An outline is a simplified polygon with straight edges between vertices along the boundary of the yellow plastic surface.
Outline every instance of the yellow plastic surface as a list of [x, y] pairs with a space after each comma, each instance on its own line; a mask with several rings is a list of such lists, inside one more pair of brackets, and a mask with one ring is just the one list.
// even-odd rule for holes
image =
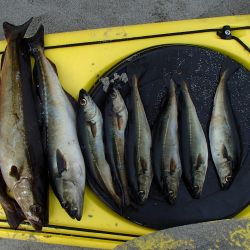
[[[243, 16], [224, 17], [160, 23], [129, 26], [99, 29], [46, 35], [45, 40], [45, 46], [51, 46], [86, 42], [103, 41], [110, 41], [109, 43], [103, 43], [73, 47], [50, 49], [45, 50], [46, 56], [56, 64], [60, 80], [65, 89], [77, 99], [79, 89], [84, 88], [87, 90], [112, 66], [132, 54], [140, 50], [153, 46], [164, 44], [191, 44], [211, 48], [229, 56], [243, 64], [246, 68], [250, 69], [250, 53], [245, 50], [235, 40], [222, 40], [213, 32], [200, 34], [184, 35], [119, 42], [111, 41], [117, 39], [143, 36], [184, 31], [216, 28], [220, 28], [227, 24], [233, 27], [250, 26], [250, 15], [241, 15]], [[49, 203], [49, 209], [50, 215], [49, 222], [50, 226], [44, 228], [41, 233], [34, 232], [30, 226], [25, 224], [20, 226], [20, 230], [10, 230], [5, 220], [4, 212], [0, 209], [0, 237], [29, 240], [33, 240], [41, 242], [88, 247], [112, 248], [121, 243], [131, 239], [138, 235], [144, 235], [153, 231], [152, 229], [146, 228], [133, 223], [125, 219], [118, 215], [101, 202], [93, 192], [87, 187], [86, 189], [83, 216], [81, 221], [72, 220], [62, 208], [52, 192], [50, 192]], [[250, 47], [250, 30], [233, 31], [233, 34], [237, 36]], [[248, 207], [235, 217], [242, 218], [250, 217], [250, 207]], [[7, 42], [3, 41], [0, 44], [0, 51], [4, 50]]]

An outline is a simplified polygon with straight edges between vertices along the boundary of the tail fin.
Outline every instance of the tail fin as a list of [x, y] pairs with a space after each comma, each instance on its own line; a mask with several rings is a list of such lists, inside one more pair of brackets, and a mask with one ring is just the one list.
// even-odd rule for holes
[[7, 22], [4, 22], [3, 25], [4, 33], [7, 40], [13, 40], [19, 37], [19, 38], [23, 38], [33, 18], [30, 18], [28, 21], [21, 25], [17, 26], [11, 24]]
[[40, 26], [34, 36], [33, 36], [29, 38], [25, 39], [31, 52], [35, 50], [33, 49], [38, 46], [42, 47], [43, 49], [44, 45], [44, 27], [45, 26], [41, 25]]
[[240, 65], [236, 62], [229, 58], [225, 58], [222, 64], [221, 70], [220, 72], [220, 76], [221, 80], [223, 77], [226, 82], [229, 78], [230, 78], [233, 73], [237, 71], [240, 67]]
[[134, 74], [131, 79], [131, 81], [129, 81], [129, 83], [132, 89], [135, 85], [136, 88], [138, 88], [139, 84], [138, 76], [135, 74]]

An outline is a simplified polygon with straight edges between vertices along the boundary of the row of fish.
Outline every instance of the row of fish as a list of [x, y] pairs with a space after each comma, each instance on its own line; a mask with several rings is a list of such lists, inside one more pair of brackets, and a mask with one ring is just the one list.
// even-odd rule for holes
[[[15, 26], [5, 22], [3, 26], [7, 42], [7, 47], [2, 57], [0, 93], [0, 166], [1, 170], [0, 181], [0, 202], [6, 214], [7, 219], [11, 227], [16, 228], [24, 220], [28, 220], [36, 230], [41, 230], [42, 226], [48, 224], [48, 178], [53, 189], [62, 206], [72, 218], [81, 219], [83, 207], [83, 195], [85, 184], [85, 165], [78, 139], [76, 128], [76, 102], [63, 89], [59, 81], [55, 65], [44, 56], [44, 29], [42, 25], [33, 38], [24, 38], [25, 33], [32, 19], [22, 25]], [[33, 82], [31, 68], [30, 53], [35, 59]], [[7, 189], [11, 191], [13, 199], [7, 193]]]
[[[127, 108], [122, 96], [114, 84], [110, 86], [107, 92], [103, 115], [89, 94], [85, 90], [80, 90], [78, 103], [63, 89], [58, 78], [56, 67], [44, 54], [44, 29], [42, 25], [32, 38], [23, 38], [31, 20], [20, 26], [15, 26], [7, 23], [3, 25], [7, 43], [6, 51], [2, 57], [0, 95], [0, 201], [10, 225], [15, 228], [26, 218], [35, 229], [39, 230], [48, 222], [48, 180], [62, 206], [72, 218], [80, 220], [82, 216], [85, 181], [85, 167], [101, 189], [108, 194], [119, 207], [126, 207], [134, 203], [143, 204], [148, 197], [154, 175], [170, 204], [174, 204], [177, 198], [180, 180], [182, 176], [194, 198], [200, 197], [205, 179], [208, 163], [208, 150], [207, 141], [188, 90], [187, 83], [178, 76], [171, 80], [168, 99], [154, 127], [152, 136], [139, 91], [139, 78], [134, 74], [130, 80], [129, 108]], [[212, 156], [222, 187], [228, 187], [232, 180], [234, 171], [239, 167], [241, 154], [239, 136], [226, 88], [227, 80], [237, 68], [228, 68], [222, 72], [214, 100], [214, 105], [209, 130], [209, 137]], [[35, 60], [33, 79], [31, 71], [30, 54]], [[8, 195], [7, 188], [13, 195], [13, 199]], [[180, 91], [180, 98], [177, 97], [177, 87]]]
[[[193, 198], [199, 198], [202, 192], [208, 165], [208, 147], [206, 138], [188, 89], [187, 83], [178, 74], [170, 81], [168, 98], [160, 115], [154, 126], [152, 136], [139, 91], [139, 80], [135, 74], [130, 81], [129, 109], [128, 110], [122, 97], [115, 85], [111, 85], [107, 92], [103, 118], [100, 110], [88, 94], [82, 90], [79, 96], [78, 130], [80, 143], [83, 147], [84, 157], [89, 170], [101, 188], [109, 193], [118, 206], [129, 206], [132, 201], [142, 205], [148, 198], [152, 180], [154, 176], [170, 204], [174, 204], [177, 198], [180, 180], [182, 176]], [[214, 105], [209, 128], [209, 138], [212, 156], [222, 188], [229, 187], [232, 181], [234, 172], [240, 167], [241, 148], [238, 132], [227, 92], [227, 80], [238, 67], [232, 64], [221, 70], [220, 79], [214, 99]]]

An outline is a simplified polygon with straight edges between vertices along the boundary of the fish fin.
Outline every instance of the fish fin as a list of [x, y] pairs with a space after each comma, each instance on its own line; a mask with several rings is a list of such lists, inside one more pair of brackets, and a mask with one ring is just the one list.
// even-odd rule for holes
[[17, 167], [14, 165], [12, 165], [10, 170], [9, 175], [13, 177], [17, 180], [21, 179], [20, 178], [20, 174]]
[[127, 75], [129, 80], [128, 82], [130, 86], [131, 87], [132, 87], [133, 81], [132, 81], [134, 76], [136, 76], [136, 77], [139, 81], [144, 75], [147, 71], [144, 66], [136, 64], [132, 62], [131, 62], [129, 66], [127, 68]]
[[58, 75], [57, 67], [56, 66], [54, 62], [52, 62], [48, 57], [47, 59], [51, 65], [57, 75]]
[[3, 64], [6, 51], [6, 48], [2, 55], [1, 60], [1, 70], [3, 65]]
[[1, 203], [3, 209], [5, 213], [7, 221], [11, 228], [16, 229], [17, 229], [21, 222], [25, 220], [26, 219], [21, 209], [17, 203], [16, 202], [16, 201], [10, 198], [9, 197], [9, 202], [11, 202], [11, 207], [3, 203]]
[[118, 129], [121, 130], [123, 125], [123, 117], [118, 115], [117, 114], [117, 119]]
[[196, 159], [196, 163], [195, 161], [194, 168], [195, 170], [199, 170], [200, 167], [203, 163], [204, 162], [202, 158], [201, 154], [198, 154], [197, 158]]
[[220, 72], [220, 76], [221, 80], [227, 81], [232, 75], [234, 73], [240, 68], [240, 65], [228, 57], [223, 60], [222, 65]]
[[65, 158], [59, 149], [57, 149], [56, 152], [56, 157], [58, 172], [58, 174], [61, 178], [62, 173], [67, 170], [67, 163]]
[[171, 174], [175, 173], [176, 169], [177, 168], [176, 163], [173, 158], [171, 158], [170, 163], [170, 174]]
[[228, 151], [225, 145], [223, 143], [221, 151], [223, 158], [225, 158], [227, 161], [232, 162], [232, 158], [233, 157], [229, 156]]
[[89, 123], [93, 137], [95, 137], [97, 132], [97, 130], [96, 123], [89, 122]]
[[146, 172], [148, 168], [147, 167], [147, 162], [144, 158], [140, 158], [140, 161], [143, 173], [145, 174], [145, 172]]
[[35, 48], [38, 47], [44, 48], [44, 26], [42, 25], [40, 25], [37, 31], [34, 36], [33, 36], [29, 38], [25, 39], [26, 43], [28, 44], [29, 50], [31, 53], [32, 54], [36, 53], [35, 52]]
[[23, 38], [33, 18], [30, 18], [28, 21], [21, 25], [16, 26], [11, 24], [7, 22], [4, 22], [3, 25], [4, 33], [7, 40], [9, 39], [13, 40], [19, 37], [19, 38]]
[[76, 100], [65, 90], [64, 91], [67, 97], [73, 108], [76, 113], [78, 112], [78, 105]]

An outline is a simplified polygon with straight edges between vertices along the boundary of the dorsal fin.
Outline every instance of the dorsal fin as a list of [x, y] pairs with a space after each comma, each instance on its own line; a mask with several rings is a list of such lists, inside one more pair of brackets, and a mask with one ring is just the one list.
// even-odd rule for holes
[[61, 177], [62, 173], [67, 170], [67, 164], [66, 160], [63, 155], [59, 149], [57, 149], [56, 152], [56, 157], [58, 172], [59, 177]]

